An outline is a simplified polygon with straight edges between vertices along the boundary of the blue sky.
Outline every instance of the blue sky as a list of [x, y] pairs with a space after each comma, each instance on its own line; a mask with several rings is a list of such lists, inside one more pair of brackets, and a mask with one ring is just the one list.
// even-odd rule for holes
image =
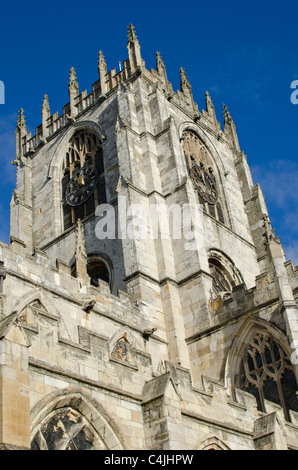
[[184, 67], [191, 83], [195, 100], [201, 110], [205, 105], [205, 90], [209, 91], [216, 108], [218, 121], [222, 121], [222, 104], [226, 104], [236, 124], [241, 148], [246, 154], [253, 173], [254, 182], [260, 184], [264, 192], [272, 223], [284, 246], [287, 258], [298, 264], [298, 224], [297, 213], [298, 191], [298, 152], [297, 148], [298, 106], [291, 103], [291, 83], [298, 78], [298, 35], [297, 31], [298, 1], [285, 1], [265, 0], [242, 2], [232, 0], [205, 2], [191, 0], [187, 2], [165, 2], [153, 0], [145, 3], [133, 0], [129, 2], [61, 1], [53, 0], [49, 3], [35, 2], [2, 2], [1, 9], [0, 54], [0, 79], [5, 85], [5, 104], [0, 105], [0, 162], [2, 169], [0, 207], [0, 240], [9, 241], [9, 204], [15, 183], [15, 167], [10, 164], [14, 157], [15, 128], [18, 110], [24, 107], [28, 131], [35, 133], [35, 129], [41, 122], [41, 109], [44, 93], [49, 95], [51, 111], [61, 114], [63, 105], [68, 102], [69, 67], [75, 66], [81, 91], [85, 89], [90, 93], [92, 83], [97, 80], [97, 59], [99, 50], [103, 50], [109, 70], [127, 58], [127, 27], [131, 22], [135, 27], [147, 68], [155, 67], [155, 52], [160, 51], [167, 68], [168, 79], [172, 82], [174, 90], [179, 89], [179, 68]]

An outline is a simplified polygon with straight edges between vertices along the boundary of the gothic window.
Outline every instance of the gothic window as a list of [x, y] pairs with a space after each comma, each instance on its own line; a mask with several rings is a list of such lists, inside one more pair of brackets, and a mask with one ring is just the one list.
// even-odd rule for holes
[[285, 418], [290, 421], [289, 409], [298, 412], [298, 400], [296, 396], [297, 384], [293, 367], [287, 354], [281, 345], [270, 336], [267, 332], [261, 331], [255, 331], [245, 349], [242, 360], [240, 372], [239, 383], [240, 388], [250, 393], [255, 396], [259, 410], [265, 412], [265, 399], [279, 405], [283, 408]]
[[212, 261], [210, 261], [209, 264], [210, 272], [213, 279], [213, 288], [214, 290], [217, 294], [222, 293], [231, 294], [232, 290], [233, 284], [232, 280], [229, 277], [227, 273], [223, 268], [222, 266], [219, 266]]
[[106, 202], [106, 194], [103, 159], [101, 142], [96, 135], [90, 132], [81, 130], [76, 132], [70, 141], [63, 163], [62, 192], [62, 199], [64, 226], [64, 230], [72, 226], [76, 221], [94, 213], [97, 205]]
[[227, 296], [231, 295], [233, 288], [237, 285], [243, 283], [242, 277], [234, 264], [225, 256], [220, 252], [216, 250], [210, 250], [208, 259], [210, 272], [212, 279], [213, 294], [216, 296], [220, 295], [223, 296]]
[[51, 414], [36, 433], [31, 443], [31, 450], [97, 450], [106, 449], [104, 444], [96, 433], [93, 428], [80, 412], [69, 407], [67, 407]]
[[190, 176], [193, 182], [194, 188], [197, 193], [199, 201], [203, 208], [204, 212], [215, 218], [225, 224], [225, 220], [220, 196], [218, 186], [218, 179], [215, 174], [212, 159], [204, 144], [195, 133], [189, 130], [183, 131], [183, 146]]

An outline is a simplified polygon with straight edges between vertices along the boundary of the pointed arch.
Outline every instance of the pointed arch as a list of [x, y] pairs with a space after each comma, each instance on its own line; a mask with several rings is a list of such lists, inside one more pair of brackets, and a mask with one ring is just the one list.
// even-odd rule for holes
[[182, 142], [182, 154], [184, 154], [184, 162], [186, 173], [190, 175], [200, 204], [201, 204], [205, 213], [213, 217], [224, 224], [229, 223], [229, 214], [223, 181], [223, 177], [226, 173], [222, 160], [216, 148], [205, 132], [193, 123], [185, 122], [180, 127], [180, 139]]
[[80, 388], [71, 387], [48, 395], [35, 405], [31, 414], [32, 418], [31, 423], [31, 444], [33, 449], [38, 450], [110, 450], [125, 450], [126, 447], [124, 437], [119, 427], [115, 421], [106, 411], [102, 405], [92, 398], [89, 392]]
[[262, 319], [255, 316], [250, 316], [244, 322], [235, 337], [227, 357], [225, 371], [225, 384], [230, 395], [235, 387], [246, 391], [250, 393], [255, 397], [258, 409], [266, 413], [266, 401], [272, 402], [280, 406], [283, 410], [286, 420], [290, 421], [290, 410], [298, 411], [297, 394], [297, 383], [293, 367], [290, 360], [291, 354], [290, 348], [285, 334], [278, 328], [272, 324]]
[[205, 437], [200, 440], [199, 441], [194, 448], [194, 450], [231, 450], [224, 442], [217, 437], [211, 434], [207, 437]]
[[[63, 213], [63, 205], [65, 208], [65, 204], [61, 204], [63, 197], [63, 185], [66, 185], [67, 177], [64, 181], [62, 167], [69, 145], [70, 141], [74, 138], [76, 133], [83, 131], [91, 133], [102, 143], [106, 138], [105, 134], [101, 126], [96, 122], [92, 120], [82, 121], [73, 123], [64, 133], [59, 136], [60, 139], [53, 153], [53, 157], [50, 162], [48, 169], [47, 176], [48, 181], [52, 180], [54, 199], [54, 207], [56, 224], [55, 225], [55, 235], [58, 236], [63, 232], [64, 226], [64, 222], [69, 219], [69, 214]], [[103, 186], [103, 178], [99, 178], [98, 185]]]
[[133, 348], [138, 349], [142, 349], [140, 344], [136, 337], [134, 335], [129, 329], [125, 328], [121, 328], [116, 332], [114, 334], [110, 340], [109, 347], [110, 351], [116, 343], [117, 341], [123, 337], [127, 338], [126, 339]]
[[256, 316], [248, 316], [242, 324], [235, 337], [229, 350], [226, 361], [224, 379], [226, 388], [231, 396], [232, 388], [236, 386], [235, 380], [237, 371], [240, 369], [242, 355], [247, 344], [254, 331], [258, 330], [267, 332], [280, 343], [286, 352], [290, 354], [290, 351], [286, 335], [274, 325]]
[[218, 171], [219, 175], [224, 175], [225, 169], [223, 163], [222, 158], [214, 145], [206, 132], [194, 123], [190, 121], [186, 121], [180, 125], [179, 132], [180, 139], [182, 140], [183, 132], [189, 130], [197, 134], [200, 139], [201, 140], [212, 157], [214, 164]]
[[48, 179], [55, 178], [55, 173], [58, 169], [60, 171], [62, 166], [65, 153], [67, 147], [69, 142], [77, 131], [84, 130], [90, 131], [97, 135], [99, 139], [103, 142], [106, 138], [105, 134], [102, 128], [97, 122], [90, 120], [86, 121], [81, 121], [73, 124], [65, 133], [61, 135], [61, 138], [56, 150], [51, 161], [50, 162], [47, 175]]
[[59, 313], [52, 302], [50, 300], [45, 293], [40, 290], [35, 290], [29, 292], [21, 297], [16, 303], [13, 309], [17, 312], [17, 316], [19, 317], [25, 308], [29, 305], [36, 301], [40, 302], [44, 309], [59, 321], [61, 318]]
[[234, 287], [241, 284], [245, 284], [243, 278], [232, 259], [220, 250], [211, 247], [208, 251], [208, 261], [211, 274], [213, 278], [213, 285], [214, 293], [220, 295], [231, 294]]
[[[52, 320], [56, 320], [60, 333], [65, 337], [71, 339], [67, 326], [65, 322], [59, 312], [56, 308], [54, 304], [46, 293], [43, 290], [39, 289], [31, 291], [24, 295], [18, 300], [13, 308], [13, 311], [16, 311], [18, 319], [22, 320], [22, 315], [26, 315], [25, 311], [30, 306], [40, 312], [43, 310], [50, 316]], [[38, 302], [41, 305], [37, 305]], [[29, 317], [30, 324], [31, 322]]]

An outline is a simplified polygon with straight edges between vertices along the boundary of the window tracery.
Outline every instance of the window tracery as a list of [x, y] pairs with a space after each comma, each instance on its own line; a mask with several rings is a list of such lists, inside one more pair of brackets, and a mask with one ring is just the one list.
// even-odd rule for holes
[[225, 224], [225, 219], [219, 192], [217, 178], [213, 166], [212, 160], [204, 144], [194, 132], [189, 130], [185, 130], [182, 135], [184, 151], [190, 176], [193, 182], [200, 204], [202, 204], [204, 212], [215, 218]]
[[31, 443], [31, 450], [98, 450], [105, 449], [105, 445], [83, 415], [79, 412], [69, 407], [66, 407], [52, 413], [42, 424], [36, 433]]
[[208, 258], [210, 273], [213, 279], [212, 284], [213, 292], [216, 296], [220, 295], [224, 297], [232, 295], [232, 291], [235, 286], [243, 283], [242, 277], [234, 264], [226, 257], [220, 252], [216, 250], [210, 250]]
[[101, 143], [99, 139], [94, 133], [82, 130], [76, 132], [70, 141], [63, 163], [62, 170], [63, 174], [62, 181], [62, 199], [64, 226], [64, 230], [72, 226], [76, 221], [94, 213], [96, 205], [106, 202], [106, 195], [102, 149]]
[[265, 399], [277, 404], [283, 408], [285, 418], [290, 422], [290, 417], [289, 410], [298, 411], [298, 401], [296, 396], [297, 384], [293, 367], [289, 358], [283, 347], [268, 333], [263, 331], [255, 331], [245, 349], [242, 360], [240, 371], [239, 384], [240, 388], [254, 395], [257, 401], [258, 409], [265, 412]]

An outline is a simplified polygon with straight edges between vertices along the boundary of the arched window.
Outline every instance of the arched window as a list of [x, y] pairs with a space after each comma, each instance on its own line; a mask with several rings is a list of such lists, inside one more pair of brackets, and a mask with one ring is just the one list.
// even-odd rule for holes
[[279, 405], [283, 408], [285, 418], [290, 421], [289, 409], [298, 412], [297, 385], [293, 367], [286, 351], [267, 331], [256, 330], [251, 336], [244, 350], [238, 380], [238, 387], [248, 392], [255, 396], [260, 411], [266, 412], [265, 405], [265, 400], [273, 402]]
[[31, 415], [31, 450], [37, 450], [120, 450], [125, 449], [123, 436], [114, 419], [108, 415], [106, 411], [86, 390], [78, 388], [68, 387], [67, 389], [57, 390], [53, 393], [43, 398], [33, 407]]
[[93, 428], [85, 417], [76, 410], [69, 407], [66, 407], [50, 415], [47, 420], [43, 423], [31, 442], [31, 450], [104, 450], [105, 448], [104, 444], [95, 432]]
[[[90, 282], [94, 287], [98, 287], [100, 281], [107, 283], [111, 289], [112, 279], [112, 266], [110, 262], [103, 258], [103, 256], [97, 255], [88, 255], [87, 262], [87, 272], [90, 278]], [[75, 264], [72, 268], [72, 276], [75, 277], [77, 276]]]
[[99, 283], [99, 280], [103, 281], [110, 285], [111, 281], [111, 275], [110, 270], [108, 265], [104, 260], [97, 257], [91, 257], [93, 256], [89, 257], [88, 256], [87, 269], [88, 274], [90, 277], [91, 281], [91, 285], [98, 287]]
[[242, 277], [233, 262], [222, 253], [217, 250], [210, 250], [208, 258], [210, 273], [213, 279], [212, 286], [214, 295], [230, 295], [232, 291], [235, 286], [243, 283]]
[[70, 141], [63, 163], [62, 192], [62, 200], [64, 224], [64, 230], [72, 226], [76, 221], [94, 213], [96, 205], [106, 202], [106, 195], [102, 149], [101, 143], [98, 137], [93, 133], [83, 130], [76, 132]]
[[215, 218], [225, 224], [225, 220], [220, 193], [219, 195], [218, 181], [212, 159], [204, 144], [194, 132], [190, 130], [185, 130], [182, 135], [184, 152], [190, 176], [193, 182], [200, 203], [203, 207], [204, 212]]

